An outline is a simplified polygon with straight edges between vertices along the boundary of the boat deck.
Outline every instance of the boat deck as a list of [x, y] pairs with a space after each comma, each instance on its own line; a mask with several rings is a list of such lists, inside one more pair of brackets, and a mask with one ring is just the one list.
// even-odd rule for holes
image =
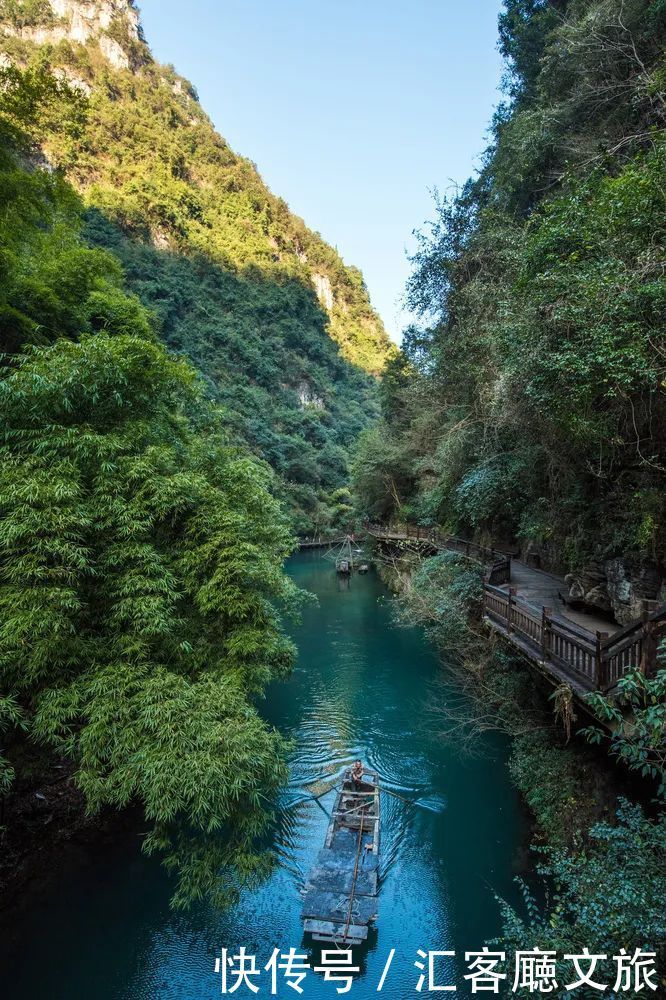
[[369, 925], [376, 919], [378, 900], [379, 830], [380, 825], [378, 775], [364, 773], [364, 781], [357, 789], [353, 788], [348, 771], [337, 795], [325, 842], [309, 875], [304, 894], [302, 912], [304, 930], [316, 940], [356, 945], [367, 939]]

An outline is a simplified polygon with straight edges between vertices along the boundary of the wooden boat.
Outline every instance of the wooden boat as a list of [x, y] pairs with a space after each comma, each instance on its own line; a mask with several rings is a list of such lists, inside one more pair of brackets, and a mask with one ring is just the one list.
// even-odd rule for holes
[[352, 537], [347, 535], [340, 545], [326, 553], [325, 557], [334, 561], [336, 566], [336, 570], [339, 575], [348, 576], [352, 573], [355, 567], [355, 553], [352, 544]]
[[340, 945], [358, 945], [367, 939], [369, 926], [376, 920], [378, 903], [378, 878], [380, 835], [380, 796], [377, 773], [364, 771], [362, 780], [355, 783], [347, 769], [336, 797], [324, 844], [305, 886], [302, 911], [304, 929], [315, 941], [334, 942]]

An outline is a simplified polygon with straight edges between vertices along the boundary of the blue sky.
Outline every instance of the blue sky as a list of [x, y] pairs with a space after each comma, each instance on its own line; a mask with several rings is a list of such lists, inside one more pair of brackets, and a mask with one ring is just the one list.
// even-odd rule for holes
[[501, 63], [496, 44], [499, 0], [225, 0], [139, 0], [147, 39], [157, 60], [171, 63], [196, 86], [203, 106], [231, 147], [256, 163], [267, 185], [341, 253], [345, 261], [362, 268], [374, 304], [395, 339], [407, 319], [398, 306], [410, 268], [404, 251], [413, 246], [412, 232], [432, 216], [432, 188], [443, 192], [470, 175], [484, 147], [488, 123], [497, 100]]

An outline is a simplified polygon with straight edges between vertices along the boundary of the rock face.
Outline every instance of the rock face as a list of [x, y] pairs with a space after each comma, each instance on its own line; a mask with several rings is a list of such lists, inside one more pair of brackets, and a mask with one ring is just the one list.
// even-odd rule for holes
[[608, 593], [616, 620], [621, 624], [629, 624], [641, 617], [646, 601], [655, 601], [659, 599], [663, 576], [655, 562], [617, 558], [605, 562]]
[[116, 68], [128, 69], [130, 65], [130, 60], [118, 41], [107, 36], [101, 35], [99, 39], [99, 46], [101, 51], [112, 65]]
[[569, 587], [568, 599], [594, 610], [612, 615], [620, 625], [628, 625], [638, 620], [651, 602], [658, 602], [664, 599], [663, 586], [663, 574], [657, 564], [648, 560], [625, 558], [615, 558], [610, 560], [590, 562], [579, 574], [569, 574], [565, 579]]
[[96, 38], [103, 54], [116, 69], [130, 69], [130, 56], [116, 36], [112, 37], [110, 32], [122, 35], [126, 31], [128, 43], [141, 41], [139, 14], [132, 0], [48, 0], [54, 17], [49, 23], [41, 25], [25, 25], [21, 27], [3, 26], [4, 34], [13, 34], [38, 44], [50, 43], [55, 44], [64, 40], [85, 44]]
[[312, 273], [312, 280], [320, 303], [329, 313], [332, 311], [334, 302], [331, 282], [329, 277], [318, 273]]
[[303, 380], [297, 385], [296, 389], [298, 396], [300, 408], [311, 408], [320, 410], [324, 408], [324, 401], [322, 397], [312, 390], [313, 388], [307, 381]]

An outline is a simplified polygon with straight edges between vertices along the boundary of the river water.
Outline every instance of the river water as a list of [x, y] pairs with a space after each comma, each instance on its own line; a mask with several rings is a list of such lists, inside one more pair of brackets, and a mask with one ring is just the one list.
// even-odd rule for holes
[[[382, 794], [382, 883], [377, 931], [359, 956], [361, 970], [348, 995], [360, 999], [374, 996], [391, 950], [396, 949], [381, 995], [397, 1000], [416, 994], [418, 949], [456, 951], [456, 958], [438, 962], [438, 985], [458, 983], [458, 995], [469, 995], [462, 955], [499, 933], [499, 909], [494, 895], [515, 898], [514, 878], [526, 835], [520, 804], [506, 769], [506, 746], [500, 737], [487, 737], [483, 756], [463, 760], [437, 737], [425, 707], [432, 681], [442, 672], [436, 654], [418, 630], [393, 627], [390, 596], [374, 572], [340, 582], [331, 563], [315, 552], [295, 555], [288, 570], [298, 584], [319, 596], [319, 605], [308, 607], [293, 634], [299, 648], [299, 662], [290, 680], [270, 688], [263, 710], [269, 721], [294, 740], [290, 784], [283, 794], [274, 845], [280, 862], [268, 883], [245, 895], [232, 911], [221, 914], [204, 905], [185, 915], [169, 911], [169, 882], [158, 861], [142, 858], [135, 832], [101, 848], [66, 851], [52, 878], [26, 895], [22, 907], [0, 919], [0, 994], [11, 1000], [155, 1000], [160, 997], [199, 1000], [221, 996], [221, 977], [214, 973], [215, 958], [223, 947], [237, 950], [242, 945], [263, 967], [275, 948], [301, 950], [300, 890], [322, 844], [335, 792], [323, 796], [320, 807], [310, 796], [333, 784], [352, 760], [360, 756], [380, 774], [383, 786], [410, 801]], [[337, 997], [336, 984], [311, 971], [302, 985], [304, 998]], [[299, 994], [279, 978], [277, 996], [295, 998]], [[264, 995], [270, 995], [270, 974], [255, 980]], [[235, 991], [236, 998], [254, 996], [244, 985]]]

